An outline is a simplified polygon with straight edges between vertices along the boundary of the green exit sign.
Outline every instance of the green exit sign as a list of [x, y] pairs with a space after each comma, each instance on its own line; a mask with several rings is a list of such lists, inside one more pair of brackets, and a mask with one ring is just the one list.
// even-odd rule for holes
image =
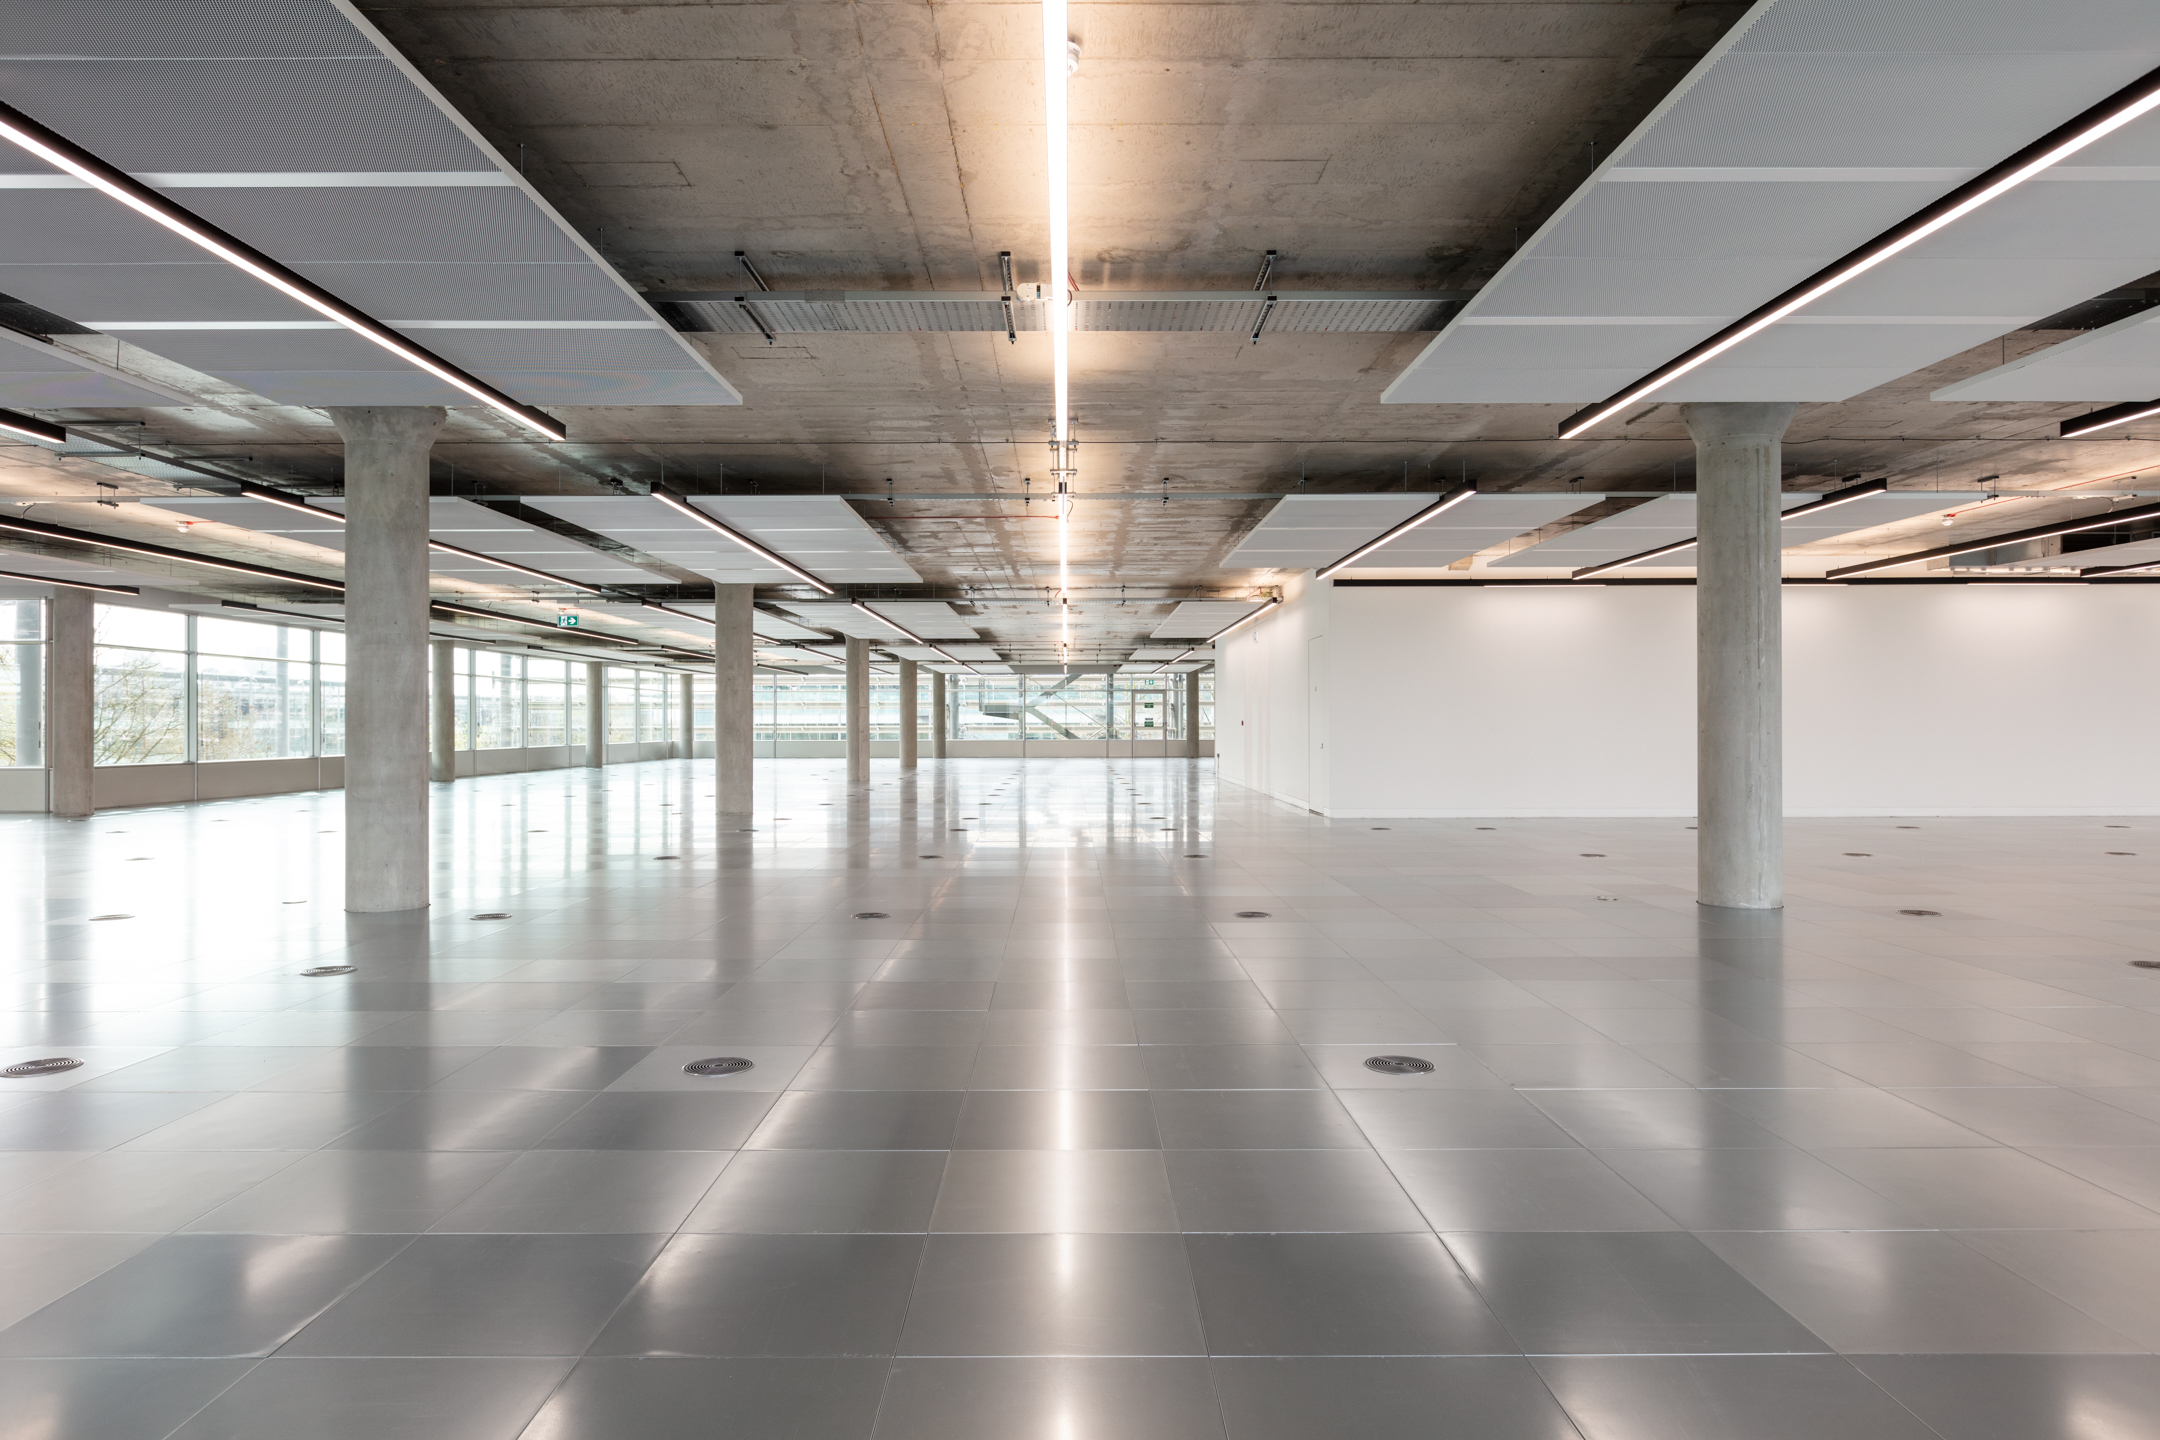
[[572, 613], [560, 613], [556, 619], [556, 623], [559, 628], [578, 628], [580, 621], [580, 617]]

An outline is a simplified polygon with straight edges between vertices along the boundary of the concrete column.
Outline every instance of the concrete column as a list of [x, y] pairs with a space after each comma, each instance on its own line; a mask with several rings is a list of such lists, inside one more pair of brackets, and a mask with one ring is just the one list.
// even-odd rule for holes
[[919, 718], [918, 709], [918, 664], [915, 660], [899, 660], [899, 767], [903, 772], [917, 769], [919, 744], [918, 737]]
[[864, 639], [851, 637], [845, 640], [845, 725], [848, 784], [865, 785], [869, 777], [869, 743], [868, 644]]
[[602, 768], [606, 763], [608, 722], [605, 663], [594, 661], [585, 663], [587, 731], [585, 767]]
[[428, 715], [428, 456], [446, 415], [441, 407], [330, 407], [345, 448], [345, 606], [348, 675], [345, 777], [346, 909], [363, 913], [416, 910], [429, 905]]
[[450, 782], [456, 779], [455, 683], [455, 646], [451, 641], [432, 641], [433, 681], [430, 702], [430, 780], [436, 782]]
[[44, 750], [49, 779], [50, 810], [55, 816], [79, 818], [93, 814], [94, 714], [94, 593], [55, 587], [50, 601], [51, 629], [47, 647], [47, 726]]
[[1782, 906], [1782, 666], [1781, 633], [1781, 438], [1796, 408], [1786, 403], [1729, 402], [1685, 405], [1681, 412], [1697, 447], [1698, 539], [1696, 596], [1698, 624], [1698, 902], [1704, 905], [1768, 911]]
[[716, 585], [714, 618], [715, 684], [715, 790], [717, 813], [725, 817], [752, 814], [754, 802], [754, 684], [753, 585]]
[[947, 753], [948, 710], [947, 705], [947, 677], [944, 672], [933, 670], [931, 678], [931, 701], [932, 759], [944, 759]]
[[694, 677], [687, 673], [679, 677], [678, 718], [678, 758], [690, 759], [694, 755], [695, 737], [694, 697]]
[[1200, 709], [1201, 671], [1195, 670], [1186, 673], [1185, 678], [1183, 725], [1186, 757], [1192, 759], [1201, 758]]

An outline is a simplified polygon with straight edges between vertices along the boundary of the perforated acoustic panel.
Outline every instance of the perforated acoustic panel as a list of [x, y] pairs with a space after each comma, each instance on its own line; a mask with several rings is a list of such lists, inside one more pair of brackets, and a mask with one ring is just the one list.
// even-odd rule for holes
[[[1225, 568], [1311, 569], [1329, 565], [1440, 499], [1430, 492], [1335, 496], [1286, 496], [1224, 561]], [[1476, 494], [1361, 559], [1355, 568], [1422, 568], [1443, 566], [1570, 514], [1603, 498], [1595, 493]]]
[[[1603, 563], [1695, 537], [1698, 528], [1697, 497], [1690, 493], [1660, 497], [1492, 562], [1494, 568], [1527, 566], [1577, 568]], [[1955, 507], [1983, 498], [1976, 492], [1909, 491], [1888, 493], [1842, 504], [1785, 523], [1781, 540], [1786, 547], [1812, 543]], [[1648, 567], [1691, 568], [1697, 560], [1693, 547], [1645, 562]], [[1820, 493], [1795, 493], [1780, 498], [1786, 511], [1823, 499]]]
[[[2152, 400], [2160, 393], [2160, 316], [2145, 311], [1937, 390], [1930, 397], [1938, 401], [2119, 402]], [[2133, 427], [2129, 431], [2101, 432], [2110, 435], [2151, 432]]]
[[137, 407], [188, 403], [188, 397], [146, 378], [134, 376], [60, 346], [0, 328], [0, 407], [31, 409], [51, 407]]
[[[1402, 332], [1434, 329], [1467, 295], [1448, 292], [1279, 292], [1272, 296], [1259, 292], [1082, 292], [1075, 298], [1074, 329], [1085, 332], [1175, 332], [1250, 333], [1266, 312], [1265, 332]], [[1007, 308], [997, 292], [750, 292], [743, 294], [700, 292], [652, 292], [647, 299], [669, 305], [679, 324], [689, 330], [755, 334], [762, 328], [774, 333], [1005, 332]], [[1046, 329], [1046, 302], [1016, 297], [1011, 306], [1014, 332], [1036, 332]]]
[[[1757, 5], [1384, 392], [1388, 403], [1594, 402], [1614, 393], [2160, 64], [2160, 30], [2122, 0], [2068, 0], [2039, 9], [2024, 0], [1778, 0]], [[2160, 119], [2145, 117], [1658, 392], [1661, 400], [1840, 401], [2151, 271], [2151, 217], [2160, 211]]]
[[1236, 621], [1262, 607], [1254, 602], [1242, 601], [1190, 601], [1182, 603], [1149, 634], [1157, 640], [1209, 637]]
[[[344, 299], [523, 401], [537, 405], [735, 404], [741, 399], [482, 139], [368, 23], [328, 0], [160, 5], [144, 0], [18, 0], [0, 42], [10, 104]], [[282, 402], [301, 405], [472, 404], [463, 392], [427, 376], [11, 145], [0, 153], [0, 291]], [[164, 396], [49, 403], [171, 404]]]
[[[830, 583], [914, 583], [918, 578], [845, 501], [836, 497], [729, 497], [699, 497], [695, 504]], [[523, 503], [722, 584], [797, 584], [796, 577], [650, 496], [526, 496]]]

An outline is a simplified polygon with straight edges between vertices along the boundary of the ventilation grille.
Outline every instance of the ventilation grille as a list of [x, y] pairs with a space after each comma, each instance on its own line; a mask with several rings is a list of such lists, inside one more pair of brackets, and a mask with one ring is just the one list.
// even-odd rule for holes
[[[724, 333], [839, 333], [1006, 332], [1008, 305], [994, 292], [694, 292], [656, 292], [647, 296], [682, 330]], [[1262, 316], [1266, 293], [1234, 292], [1092, 292], [1077, 297], [1074, 329], [1085, 332], [1154, 333], [1250, 333]], [[1469, 297], [1469, 292], [1275, 292], [1265, 332], [1430, 332]], [[1010, 302], [1013, 332], [1039, 332], [1047, 328], [1048, 303], [1031, 298]]]

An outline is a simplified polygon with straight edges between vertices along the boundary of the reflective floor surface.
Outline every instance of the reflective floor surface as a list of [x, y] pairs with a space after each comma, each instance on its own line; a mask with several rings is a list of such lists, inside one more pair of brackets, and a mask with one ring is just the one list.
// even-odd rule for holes
[[[0, 1083], [0, 1436], [12, 1440], [679, 1440], [1317, 1440], [1379, 1434], [1488, 1440], [2147, 1440], [2160, 1416], [2160, 973], [2130, 963], [2160, 956], [2160, 821], [2097, 818], [1793, 821], [1783, 916], [1701, 912], [1691, 898], [1693, 836], [1681, 820], [1330, 821], [1215, 781], [1205, 762], [966, 760], [848, 792], [835, 762], [761, 762], [758, 817], [714, 833], [709, 766], [680, 762], [470, 780], [437, 789], [437, 905], [424, 917], [346, 917], [339, 908], [341, 798], [329, 793], [0, 823], [8, 1003], [1, 1059], [79, 1056], [81, 1069]], [[1372, 1055], [1422, 1057], [1430, 1074], [1376, 1074]], [[684, 1064], [718, 1055], [754, 1067], [705, 1079]]]

